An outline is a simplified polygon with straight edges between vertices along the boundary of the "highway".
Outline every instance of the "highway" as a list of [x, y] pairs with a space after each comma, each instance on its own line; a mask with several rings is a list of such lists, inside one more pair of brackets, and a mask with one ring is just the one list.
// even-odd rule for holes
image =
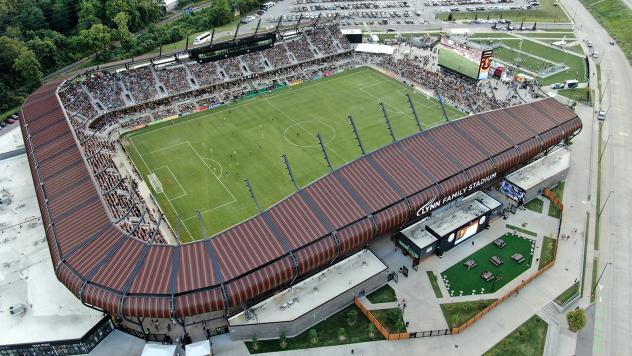
[[[595, 195], [591, 200], [594, 210], [591, 214], [593, 218], [601, 212], [601, 229], [598, 254], [599, 262], [597, 269], [598, 274], [604, 273], [597, 288], [595, 331], [593, 349], [593, 355], [632, 355], [632, 328], [630, 324], [632, 317], [632, 251], [632, 229], [630, 224], [632, 213], [632, 185], [629, 180], [632, 175], [632, 146], [629, 138], [632, 133], [632, 101], [630, 97], [632, 90], [632, 68], [620, 47], [609, 45], [610, 37], [578, 0], [562, 0], [567, 9], [578, 9], [575, 17], [577, 37], [583, 40], [591, 40], [595, 45], [595, 50], [601, 53], [602, 87], [605, 91], [600, 108], [608, 113], [602, 128], [602, 152], [597, 152], [597, 145], [593, 157], [594, 161], [602, 153], [602, 166], [601, 205], [595, 206]], [[600, 126], [596, 124], [591, 127], [583, 128], [595, 134]], [[592, 181], [596, 185], [596, 165]], [[585, 280], [590, 281], [591, 276], [587, 275]], [[631, 0], [625, 0], [631, 5]]]

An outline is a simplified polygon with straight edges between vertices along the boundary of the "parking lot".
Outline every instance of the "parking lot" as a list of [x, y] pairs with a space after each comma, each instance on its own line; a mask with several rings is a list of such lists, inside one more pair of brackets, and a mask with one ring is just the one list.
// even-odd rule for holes
[[538, 0], [427, 0], [405, 1], [327, 0], [281, 0], [267, 10], [258, 12], [268, 27], [278, 22], [280, 17], [283, 22], [294, 22], [301, 19], [333, 18], [338, 13], [342, 26], [349, 27], [371, 28], [378, 30], [394, 29], [401, 31], [419, 30], [419, 25], [430, 25], [437, 24], [441, 21], [434, 19], [438, 13], [453, 13], [486, 11], [535, 9], [540, 6]]

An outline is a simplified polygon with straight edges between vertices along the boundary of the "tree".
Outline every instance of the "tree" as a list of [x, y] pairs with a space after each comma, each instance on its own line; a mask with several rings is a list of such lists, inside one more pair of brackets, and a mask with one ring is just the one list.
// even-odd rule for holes
[[62, 58], [60, 57], [58, 49], [53, 41], [49, 39], [41, 39], [37, 38], [26, 42], [27, 47], [35, 54], [40, 65], [45, 69], [54, 68], [61, 62]]
[[29, 89], [34, 89], [38, 87], [42, 84], [42, 80], [43, 76], [41, 70], [40, 64], [32, 51], [28, 49], [23, 49], [19, 54], [15, 61], [13, 65], [13, 69], [22, 79]]
[[84, 46], [86, 50], [96, 52], [100, 52], [108, 48], [111, 41], [111, 36], [110, 29], [106, 26], [102, 24], [94, 24], [88, 30], [84, 30], [80, 31], [79, 35]]
[[259, 342], [256, 336], [253, 336], [251, 341], [252, 341], [253, 348], [254, 350], [258, 350], [260, 345], [259, 346]]
[[129, 19], [127, 14], [123, 12], [119, 12], [114, 16], [113, 20], [117, 27], [114, 33], [114, 37], [122, 43], [123, 47], [127, 47], [131, 40], [131, 34], [128, 28], [128, 23]]
[[585, 327], [587, 322], [587, 318], [584, 309], [579, 308], [567, 313], [567, 321], [569, 326], [569, 330], [576, 333]]
[[312, 329], [309, 330], [309, 334], [310, 342], [313, 344], [317, 344], [319, 340], [318, 339], [318, 334], [316, 330], [312, 328]]
[[47, 28], [47, 24], [43, 12], [37, 5], [34, 1], [29, 0], [20, 5], [20, 11], [16, 18], [18, 22], [24, 30], [36, 30], [40, 29]]
[[452, 21], [454, 20], [453, 15], [452, 13], [449, 13], [448, 17], [448, 21]]
[[78, 21], [77, 28], [80, 30], [88, 29], [97, 24], [102, 23], [101, 18], [103, 14], [103, 8], [102, 3], [98, 0], [83, 0], [80, 4], [80, 8], [78, 14]]

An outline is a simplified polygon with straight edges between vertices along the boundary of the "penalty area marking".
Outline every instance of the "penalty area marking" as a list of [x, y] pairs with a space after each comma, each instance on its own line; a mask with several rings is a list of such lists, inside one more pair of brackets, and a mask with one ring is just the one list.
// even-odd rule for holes
[[168, 165], [165, 165], [160, 167], [153, 170], [152, 173], [154, 173], [159, 170], [165, 168], [169, 171], [169, 173], [174, 179], [183, 193], [173, 198], [167, 197], [166, 191], [165, 191], [163, 187], [163, 191], [168, 200], [174, 200], [186, 196], [187, 194], [186, 190], [184, 189], [182, 185], [177, 178]]

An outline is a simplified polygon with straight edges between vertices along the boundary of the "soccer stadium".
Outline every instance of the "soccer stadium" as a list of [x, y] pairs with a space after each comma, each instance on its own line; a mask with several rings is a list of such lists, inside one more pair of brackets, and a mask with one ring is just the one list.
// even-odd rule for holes
[[[194, 324], [230, 333], [234, 340], [278, 337], [278, 329], [292, 336], [353, 302], [352, 295], [363, 295], [385, 284], [393, 269], [367, 248], [378, 239], [391, 237], [423, 220], [438, 233], [426, 244], [403, 237], [391, 245], [413, 259], [413, 268], [427, 255], [441, 255], [489, 225], [489, 220], [506, 214], [503, 206], [488, 196], [507, 176], [565, 146], [582, 128], [581, 120], [567, 106], [530, 88], [531, 97], [495, 93], [490, 84], [439, 67], [436, 51], [421, 55], [360, 51], [342, 33], [337, 22], [317, 20], [269, 30], [193, 48], [168, 57], [124, 61], [46, 84], [26, 99], [20, 114], [20, 122], [48, 246], [57, 278], [84, 304], [144, 333], [150, 321], [172, 321], [184, 328]], [[429, 222], [468, 204], [482, 211], [468, 209], [462, 224], [448, 217], [450, 226]], [[339, 281], [341, 274], [343, 270], [352, 281]], [[314, 293], [313, 303], [300, 293]], [[510, 269], [516, 276], [527, 268]]]

